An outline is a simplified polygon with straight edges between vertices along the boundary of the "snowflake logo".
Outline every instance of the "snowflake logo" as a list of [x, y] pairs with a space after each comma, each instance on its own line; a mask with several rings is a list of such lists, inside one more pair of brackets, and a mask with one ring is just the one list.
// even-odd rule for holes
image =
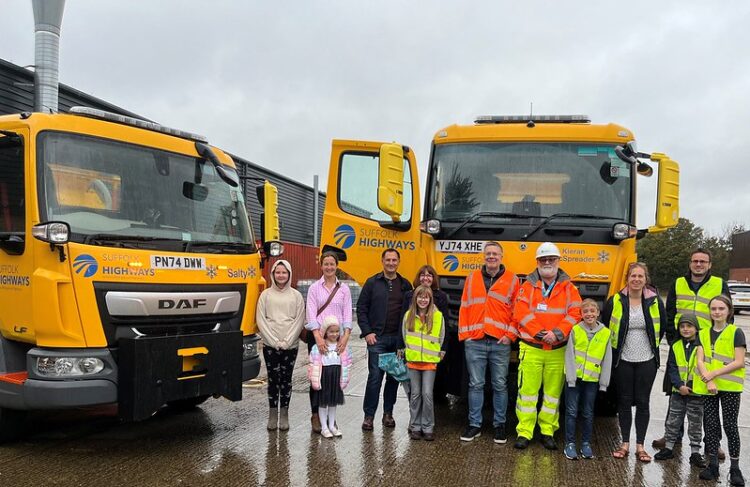
[[608, 262], [610, 259], [610, 253], [606, 251], [603, 250], [598, 253], [598, 258], [599, 262], [603, 264]]
[[254, 267], [248, 267], [248, 273], [251, 278], [255, 278], [256, 276], [256, 271]]
[[217, 267], [213, 265], [209, 265], [206, 270], [206, 274], [210, 279], [214, 279], [217, 275], [218, 271]]

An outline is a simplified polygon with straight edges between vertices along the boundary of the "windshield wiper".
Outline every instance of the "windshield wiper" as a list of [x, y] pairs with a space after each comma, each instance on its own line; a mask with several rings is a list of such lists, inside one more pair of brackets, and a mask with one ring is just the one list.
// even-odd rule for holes
[[198, 241], [186, 241], [184, 251], [187, 252], [196, 247], [203, 249], [211, 253], [253, 253], [255, 250], [253, 243], [235, 242]]
[[596, 215], [591, 214], [567, 213], [556, 213], [544, 218], [539, 224], [530, 231], [520, 238], [522, 240], [526, 240], [532, 235], [545, 226], [551, 221], [555, 219], [562, 218], [569, 218], [592, 219], [620, 219], [615, 217]]
[[448, 235], [443, 238], [448, 239], [451, 237], [468, 224], [475, 222], [482, 218], [486, 217], [499, 218], [530, 218], [525, 215], [520, 215], [513, 213], [495, 212], [491, 212], [481, 211], [473, 214], [465, 220], [457, 227], [451, 231]]
[[93, 242], [120, 242], [124, 243], [139, 242], [165, 242], [163, 241], [179, 242], [180, 240], [170, 238], [147, 236], [100, 233], [86, 235], [83, 241], [83, 244], [89, 244]]

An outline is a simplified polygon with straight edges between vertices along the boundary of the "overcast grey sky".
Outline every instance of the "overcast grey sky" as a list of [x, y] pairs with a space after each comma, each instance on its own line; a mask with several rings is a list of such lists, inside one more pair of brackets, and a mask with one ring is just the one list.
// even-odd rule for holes
[[[666, 152], [681, 164], [681, 215], [716, 234], [733, 222], [750, 227], [747, 155], [750, 151], [748, 131], [750, 71], [747, 50], [750, 45], [750, 2], [735, 0], [716, 2], [694, 1], [427, 1], [224, 1], [67, 0], [62, 27], [60, 81], [166, 125], [204, 134], [215, 145], [312, 186], [313, 175], [319, 173], [324, 190], [332, 138], [397, 141], [414, 148], [422, 170], [426, 167], [431, 138], [438, 129], [453, 123], [471, 123], [477, 114], [526, 114], [532, 101], [535, 114], [584, 113], [596, 123], [620, 123], [635, 132], [640, 151]], [[0, 57], [20, 65], [34, 64], [32, 0], [4, 0], [0, 25]], [[653, 225], [654, 182], [640, 178], [638, 226]]]

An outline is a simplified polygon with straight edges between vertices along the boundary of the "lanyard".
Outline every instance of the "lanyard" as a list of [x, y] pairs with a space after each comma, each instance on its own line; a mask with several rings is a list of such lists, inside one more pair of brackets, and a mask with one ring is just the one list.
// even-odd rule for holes
[[547, 287], [543, 280], [542, 282], [543, 288], [543, 298], [547, 298], [550, 294], [556, 283], [556, 279], [550, 283], [549, 287]]

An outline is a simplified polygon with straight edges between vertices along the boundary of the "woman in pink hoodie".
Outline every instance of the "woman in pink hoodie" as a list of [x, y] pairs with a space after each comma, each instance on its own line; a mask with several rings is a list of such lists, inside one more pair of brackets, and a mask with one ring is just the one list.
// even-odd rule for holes
[[289, 430], [288, 409], [291, 396], [292, 375], [298, 351], [299, 335], [305, 323], [305, 306], [303, 297], [296, 289], [291, 288], [292, 276], [291, 264], [284, 260], [277, 260], [271, 268], [270, 277], [272, 285], [261, 293], [257, 305], [256, 320], [263, 345], [263, 354], [267, 370], [268, 380], [269, 418], [267, 426], [268, 430]]

